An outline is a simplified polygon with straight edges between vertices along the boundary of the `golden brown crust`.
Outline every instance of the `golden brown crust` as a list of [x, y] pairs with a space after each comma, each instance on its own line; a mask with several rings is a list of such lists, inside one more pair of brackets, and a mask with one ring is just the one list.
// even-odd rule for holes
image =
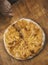
[[35, 54], [39, 51], [42, 45], [42, 32], [40, 28], [36, 25], [31, 22], [27, 22], [26, 20], [23, 20], [19, 21], [9, 27], [7, 33], [5, 35], [5, 40], [7, 48], [11, 54], [12, 55], [16, 58], [26, 59], [27, 58], [34, 55]]

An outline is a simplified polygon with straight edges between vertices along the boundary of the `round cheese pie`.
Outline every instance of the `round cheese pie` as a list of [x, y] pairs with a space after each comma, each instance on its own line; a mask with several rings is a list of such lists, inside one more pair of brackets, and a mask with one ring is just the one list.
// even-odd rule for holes
[[29, 19], [27, 19], [23, 18], [19, 20], [9, 26], [6, 30], [4, 34], [4, 39], [3, 37], [4, 41], [4, 44], [7, 51], [11, 56], [17, 59], [23, 60], [28, 59], [33, 57], [40, 52], [40, 51], [43, 47], [45, 39], [45, 35], [43, 31], [39, 25], [33, 21]]

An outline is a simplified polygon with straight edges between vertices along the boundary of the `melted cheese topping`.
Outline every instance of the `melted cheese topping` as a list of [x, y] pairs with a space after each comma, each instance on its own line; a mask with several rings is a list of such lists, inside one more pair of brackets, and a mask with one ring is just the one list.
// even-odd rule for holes
[[25, 59], [29, 57], [34, 55], [35, 54], [41, 49], [42, 43], [42, 32], [40, 28], [35, 24], [31, 22], [27, 22], [26, 20], [23, 20], [19, 21], [9, 27], [7, 33], [5, 35], [5, 40], [7, 48], [13, 57], [14, 56], [16, 58]]

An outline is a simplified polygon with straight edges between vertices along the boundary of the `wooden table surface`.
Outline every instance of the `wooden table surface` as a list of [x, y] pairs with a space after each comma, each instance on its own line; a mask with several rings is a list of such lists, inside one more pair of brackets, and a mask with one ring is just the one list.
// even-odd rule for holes
[[[0, 15], [0, 65], [48, 65], [48, 0], [18, 0], [18, 2], [12, 5], [13, 14], [14, 14], [12, 18], [8, 17], [10, 18], [6, 17], [1, 17]], [[44, 48], [40, 53], [40, 54], [32, 59], [24, 61], [19, 61], [9, 56], [9, 55], [6, 51], [4, 47], [3, 40], [3, 34], [6, 28], [13, 22], [18, 19], [20, 18], [29, 18], [35, 21], [36, 22], [43, 28], [46, 35], [45, 47]]]

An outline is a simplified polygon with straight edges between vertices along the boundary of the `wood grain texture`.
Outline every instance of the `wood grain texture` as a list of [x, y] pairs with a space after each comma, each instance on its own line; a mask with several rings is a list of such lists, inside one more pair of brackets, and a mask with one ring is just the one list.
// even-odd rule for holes
[[[12, 5], [12, 8], [14, 16], [11, 18], [5, 17], [1, 17], [0, 15], [0, 65], [48, 65], [48, 0], [18, 0], [18, 2]], [[32, 59], [24, 61], [19, 61], [15, 59], [10, 56], [9, 55], [6, 51], [4, 47], [3, 40], [3, 34], [6, 28], [12, 23], [16, 20], [20, 18], [28, 18], [32, 19], [36, 22], [43, 28], [46, 35], [46, 40], [44, 49], [42, 50], [40, 54]]]

